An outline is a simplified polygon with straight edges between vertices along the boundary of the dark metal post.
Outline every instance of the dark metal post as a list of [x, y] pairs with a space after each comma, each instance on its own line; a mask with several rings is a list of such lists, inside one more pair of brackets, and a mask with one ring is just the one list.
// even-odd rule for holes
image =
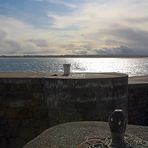
[[64, 76], [66, 76], [70, 75], [70, 68], [71, 64], [63, 64], [64, 70]]
[[116, 109], [109, 117], [109, 124], [111, 132], [111, 136], [112, 140], [111, 147], [114, 148], [125, 148], [126, 146], [126, 144], [124, 140], [125, 133], [127, 121], [127, 117], [124, 111], [120, 109]]

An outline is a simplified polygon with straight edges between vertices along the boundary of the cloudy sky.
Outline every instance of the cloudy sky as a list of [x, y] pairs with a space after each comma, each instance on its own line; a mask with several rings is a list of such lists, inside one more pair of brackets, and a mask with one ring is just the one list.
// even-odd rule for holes
[[25, 55], [27, 54], [58, 55], [70, 54], [87, 55], [93, 54], [98, 55], [148, 55], [148, 0], [0, 0], [0, 55]]

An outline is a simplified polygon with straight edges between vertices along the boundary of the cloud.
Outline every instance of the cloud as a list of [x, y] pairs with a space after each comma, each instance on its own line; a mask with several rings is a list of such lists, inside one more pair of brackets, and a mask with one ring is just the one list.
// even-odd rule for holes
[[0, 30], [0, 40], [3, 40], [6, 36], [6, 32], [2, 30]]
[[15, 41], [11, 40], [0, 40], [0, 54], [6, 54], [4, 53], [11, 54], [17, 54], [18, 51], [22, 49], [21, 48], [20, 44]]
[[42, 29], [36, 28], [28, 24], [11, 17], [4, 16], [0, 15], [0, 54], [24, 54], [55, 54], [59, 53], [59, 54], [63, 51], [59, 51], [58, 45], [56, 45], [59, 39], [58, 35], [56, 35], [56, 33], [51, 30]]
[[[132, 25], [130, 19], [137, 20], [135, 25], [133, 26], [141, 28], [139, 27], [141, 26], [142, 28], [144, 22], [141, 24], [139, 24], [139, 20], [142, 18], [147, 18], [148, 16], [148, 9], [147, 11], [148, 2], [143, 3], [141, 2], [140, 4], [135, 3], [135, 0], [131, 0], [131, 2], [130, 3], [125, 0], [119, 0], [121, 1], [113, 0], [107, 1], [103, 3], [99, 3], [99, 1], [97, 0], [93, 0], [95, 1], [89, 1], [85, 3], [80, 5], [77, 9], [70, 14], [64, 16], [53, 14], [53, 12], [49, 12], [48, 16], [54, 20], [53, 25], [54, 27], [59, 28], [67, 28], [75, 26], [80, 29], [83, 30], [84, 28], [85, 32], [88, 28], [91, 31], [96, 31], [96, 29], [102, 29], [108, 27], [113, 24], [115, 23], [120, 25], [131, 26]], [[148, 20], [145, 19], [146, 23], [148, 23]]]
[[62, 5], [69, 8], [77, 8], [77, 5], [70, 3], [67, 2], [63, 0], [33, 0], [36, 1], [41, 2], [45, 2], [45, 1], [53, 4]]
[[[80, 49], [80, 44], [87, 52], [85, 53], [94, 53], [94, 48], [101, 51], [96, 53], [100, 53], [107, 54], [111, 54], [112, 48], [118, 55], [118, 52], [124, 54], [123, 51], [127, 53], [128, 49], [130, 55], [133, 50], [133, 54], [141, 53], [140, 51], [147, 53], [148, 48], [148, 28], [146, 27], [148, 24], [148, 2], [145, 0], [131, 0], [130, 2], [126, 0], [116, 1], [118, 0], [110, 0], [104, 2], [100, 0], [95, 0], [93, 1], [88, 1], [82, 4], [74, 11], [67, 15], [59, 15], [49, 12], [48, 14], [49, 18], [52, 18], [53, 20], [52, 28], [59, 29], [64, 31], [64, 30], [68, 29], [67, 33], [64, 34], [71, 38], [71, 46], [75, 52], [75, 47]], [[85, 47], [86, 45], [86, 41], [89, 45], [89, 49]], [[121, 48], [118, 47], [124, 47], [124, 50]], [[91, 52], [87, 51], [91, 49]]]
[[119, 38], [125, 41], [127, 45], [128, 44], [130, 46], [137, 48], [143, 48], [147, 49], [148, 45], [148, 31], [144, 31], [139, 29], [125, 28], [117, 28], [113, 31], [114, 30], [110, 30], [111, 33], [118, 38]]
[[[11, 50], [7, 48], [11, 48], [19, 54], [83, 54], [114, 55], [135, 55], [148, 54], [148, 27], [147, 29], [148, 21], [148, 1], [144, 0], [119, 0], [110, 0], [106, 1], [102, 0], [83, 0], [83, 2], [75, 3], [75, 1], [70, 2], [62, 0], [49, 0], [48, 2], [61, 5], [65, 7], [74, 8], [73, 10], [63, 14], [62, 15], [56, 12], [48, 11], [48, 17], [51, 23], [49, 24], [48, 28], [37, 28], [25, 22], [23, 22], [12, 17], [0, 16], [0, 54], [7, 54], [8, 50], [11, 51]], [[44, 0], [35, 0], [37, 1], [48, 1]]]
[[105, 48], [107, 47], [100, 49], [93, 49], [94, 53], [95, 54], [99, 55], [103, 55], [118, 56], [144, 56], [148, 55], [148, 50], [145, 48], [137, 48], [130, 46], [132, 47], [124, 46], [126, 45], [121, 45], [119, 46], [108, 48], [109, 47]]
[[26, 41], [34, 44], [37, 46], [42, 47], [48, 47], [48, 42], [46, 40], [40, 39], [35, 39], [37, 40], [33, 39], [28, 40]]

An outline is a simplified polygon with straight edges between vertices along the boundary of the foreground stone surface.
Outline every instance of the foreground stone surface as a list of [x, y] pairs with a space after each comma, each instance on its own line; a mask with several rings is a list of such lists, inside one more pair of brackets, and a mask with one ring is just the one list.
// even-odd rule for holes
[[[58, 125], [54, 127], [50, 128], [45, 131], [40, 135], [33, 140], [31, 141], [22, 148], [75, 148], [81, 143], [85, 140], [86, 137], [93, 137], [98, 136], [104, 138], [102, 137], [106, 137], [110, 136], [110, 133], [108, 123], [104, 122], [95, 122], [92, 121], [88, 122], [74, 122]], [[136, 136], [141, 138], [146, 141], [148, 141], [148, 127], [140, 126], [128, 125], [127, 127], [126, 134], [128, 134]]]

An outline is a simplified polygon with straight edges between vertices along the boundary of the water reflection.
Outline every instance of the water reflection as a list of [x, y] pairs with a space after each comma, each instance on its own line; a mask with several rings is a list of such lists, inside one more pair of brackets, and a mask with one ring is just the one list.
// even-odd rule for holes
[[68, 59], [67, 62], [69, 62], [73, 63], [72, 70], [74, 72], [109, 72], [117, 72], [126, 73], [130, 75], [130, 76], [143, 75], [147, 75], [148, 73], [148, 58], [113, 58], [78, 58], [80, 59], [74, 58], [76, 59]]
[[63, 72], [63, 64], [67, 63], [69, 64], [70, 62], [71, 66], [71, 71], [74, 72], [119, 72], [128, 74], [129, 76], [133, 76], [148, 75], [148, 58], [0, 58], [0, 71], [7, 72], [14, 72], [18, 71], [29, 72]]

